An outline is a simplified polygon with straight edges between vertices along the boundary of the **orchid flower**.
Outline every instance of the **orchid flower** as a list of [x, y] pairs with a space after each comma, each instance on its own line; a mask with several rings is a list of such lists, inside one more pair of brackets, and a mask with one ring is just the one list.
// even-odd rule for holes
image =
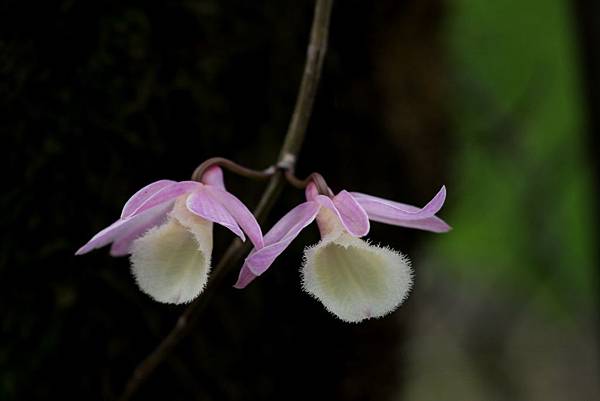
[[77, 256], [112, 243], [110, 254], [114, 256], [130, 255], [133, 274], [141, 290], [159, 302], [179, 304], [189, 302], [200, 294], [206, 284], [211, 266], [212, 238], [212, 222], [226, 227], [243, 240], [245, 231], [256, 250], [263, 247], [262, 232], [255, 218], [242, 202], [225, 189], [222, 170], [216, 166], [212, 166], [202, 175], [202, 182], [161, 180], [150, 184], [135, 193], [125, 204], [120, 219], [94, 236], [91, 240], [77, 251]]
[[380, 317], [394, 311], [406, 298], [412, 285], [412, 274], [408, 258], [397, 251], [368, 243], [360, 238], [366, 235], [370, 228], [369, 220], [394, 225], [441, 233], [450, 230], [450, 226], [435, 215], [441, 208], [445, 200], [446, 191], [444, 186], [425, 207], [420, 208], [360, 193], [350, 193], [344, 190], [332, 197], [319, 194], [315, 185], [311, 182], [306, 189], [307, 201], [297, 206], [285, 215], [264, 237], [264, 248], [254, 248], [246, 258], [235, 287], [243, 288], [269, 268], [277, 256], [281, 254], [306, 226], [316, 219], [321, 235], [321, 242], [305, 249], [303, 265], [301, 269], [303, 288], [320, 301], [332, 313], [344, 321], [358, 322], [368, 318]]

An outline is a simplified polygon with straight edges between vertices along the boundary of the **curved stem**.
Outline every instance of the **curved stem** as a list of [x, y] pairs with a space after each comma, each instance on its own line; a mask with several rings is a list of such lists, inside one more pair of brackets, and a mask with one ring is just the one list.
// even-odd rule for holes
[[240, 165], [228, 159], [221, 157], [214, 157], [206, 160], [197, 167], [192, 175], [192, 180], [200, 182], [205, 171], [212, 166], [217, 165], [222, 167], [241, 176], [259, 180], [264, 180], [269, 178], [274, 174], [276, 170], [273, 166], [261, 171], [248, 168]]
[[[321, 72], [323, 61], [326, 51], [331, 11], [333, 0], [316, 0], [309, 45], [302, 79], [292, 118], [282, 146], [277, 164], [280, 168], [271, 175], [267, 186], [255, 210], [255, 215], [259, 223], [263, 222], [279, 195], [285, 182], [282, 167], [289, 171], [293, 171], [297, 155], [302, 145], [312, 110]], [[186, 335], [197, 321], [200, 315], [215, 292], [219, 288], [232, 267], [238, 262], [249, 247], [235, 239], [225, 252], [215, 269], [205, 292], [188, 306], [180, 316], [175, 325], [168, 334], [160, 343], [135, 369], [119, 399], [121, 401], [128, 401], [152, 373]]]
[[332, 197], [333, 193], [327, 184], [325, 180], [321, 174], [315, 172], [310, 174], [308, 177], [303, 180], [301, 180], [294, 175], [293, 172], [288, 170], [285, 173], [286, 180], [294, 187], [300, 189], [304, 189], [308, 184], [312, 182], [316, 185], [317, 189], [320, 194]]

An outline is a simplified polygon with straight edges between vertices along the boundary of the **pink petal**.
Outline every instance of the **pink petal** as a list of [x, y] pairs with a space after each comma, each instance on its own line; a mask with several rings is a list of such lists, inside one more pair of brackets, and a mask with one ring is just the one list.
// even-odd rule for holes
[[280, 255], [299, 234], [303, 228], [304, 228], [314, 220], [321, 206], [316, 202], [306, 202], [297, 206], [280, 219], [278, 223], [265, 235], [265, 246], [260, 249], [253, 249], [246, 259], [245, 264], [252, 273], [256, 275], [260, 275], [266, 271], [274, 261], [276, 257]]
[[223, 206], [221, 202], [212, 195], [207, 186], [202, 186], [188, 196], [186, 204], [188, 210], [206, 220], [214, 222], [227, 228], [242, 239], [242, 241], [245, 241], [245, 236], [232, 214]]
[[349, 233], [350, 232], [353, 236], [360, 237], [366, 235], [369, 231], [369, 219], [365, 211], [347, 191], [343, 190], [336, 195], [333, 199], [333, 203], [341, 218], [342, 223]]
[[[366, 225], [366, 232], [364, 222], [361, 225], [360, 220], [357, 216], [352, 215], [352, 207], [346, 207], [345, 212], [351, 215], [344, 218], [336, 206], [332, 199], [324, 195], [317, 195], [315, 199], [320, 205], [332, 211], [340, 222], [346, 231], [347, 231], [352, 235], [356, 237], [364, 236], [369, 230], [369, 224]], [[337, 202], [344, 203], [343, 201], [339, 201]], [[354, 218], [357, 221], [353, 221]]]
[[258, 276], [252, 273], [246, 264], [244, 264], [241, 269], [239, 275], [237, 282], [234, 284], [234, 288], [240, 289], [244, 288]]
[[126, 203], [123, 209], [121, 214], [121, 218], [125, 218], [132, 214], [135, 210], [151, 196], [168, 185], [175, 183], [175, 181], [169, 180], [159, 180], [148, 185], [136, 192]]
[[203, 185], [194, 181], [182, 181], [180, 182], [175, 182], [164, 187], [149, 197], [133, 212], [129, 216], [133, 216], [161, 204], [174, 199], [186, 193], [192, 192]]
[[370, 220], [382, 222], [389, 224], [397, 224], [393, 221], [421, 220], [433, 216], [440, 210], [444, 203], [446, 195], [446, 190], [444, 185], [430, 202], [424, 207], [420, 209], [417, 207], [388, 200], [360, 193], [352, 193], [352, 195], [363, 208], [366, 212]]
[[127, 230], [129, 224], [131, 224], [131, 220], [118, 220], [112, 224], [99, 232], [83, 246], [76, 251], [75, 255], [81, 255], [89, 252], [94, 249], [102, 247], [112, 242]]
[[138, 219], [140, 223], [130, 224], [131, 228], [127, 230], [127, 233], [122, 234], [119, 239], [114, 240], [110, 250], [110, 256], [123, 256], [129, 254], [133, 241], [140, 237], [153, 227], [161, 225], [166, 221], [168, 212], [172, 209], [174, 201], [172, 201], [164, 204], [141, 213], [133, 217], [133, 219]]
[[225, 190], [224, 180], [223, 175], [222, 169], [218, 166], [215, 165], [207, 169], [204, 173], [201, 179], [204, 184], [213, 186], [223, 190]]
[[170, 204], [163, 207], [150, 210], [144, 213], [140, 213], [134, 216], [123, 219], [119, 219], [108, 227], [102, 230], [76, 252], [76, 255], [84, 254], [90, 251], [104, 246], [114, 241], [117, 241], [127, 236], [156, 219], [165, 215], [170, 208], [171, 204]]
[[233, 217], [239, 226], [248, 236], [253, 245], [257, 248], [262, 248], [264, 244], [263, 241], [263, 237], [261, 229], [252, 212], [236, 197], [232, 194], [224, 190], [207, 185], [204, 189], [206, 191], [226, 209]]
[[447, 232], [451, 230], [451, 226], [450, 226], [437, 216], [433, 216], [418, 220], [397, 220], [399, 219], [389, 220], [381, 219], [376, 221], [388, 224], [410, 228], [418, 229], [438, 233], [442, 233]]

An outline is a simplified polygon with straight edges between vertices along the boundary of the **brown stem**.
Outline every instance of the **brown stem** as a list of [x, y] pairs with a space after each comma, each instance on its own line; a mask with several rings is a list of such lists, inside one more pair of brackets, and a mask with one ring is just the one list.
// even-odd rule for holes
[[[302, 79], [292, 118], [281, 149], [277, 165], [282, 168], [275, 171], [271, 176], [268, 184], [255, 210], [255, 215], [260, 224], [264, 221], [283, 188], [284, 180], [283, 167], [288, 171], [292, 171], [299, 151], [303, 142], [313, 106], [322, 68], [323, 61], [326, 51], [331, 11], [333, 0], [316, 0], [309, 45]], [[221, 284], [229, 271], [238, 262], [249, 247], [236, 238], [225, 252], [217, 266], [204, 293], [189, 305], [179, 317], [176, 324], [156, 348], [135, 369], [119, 399], [121, 401], [129, 400], [160, 364], [186, 335], [197, 321], [201, 313], [217, 289], [221, 288]]]
[[281, 163], [289, 160], [293, 166], [304, 140], [305, 134], [310, 118], [321, 74], [323, 62], [326, 54], [329, 30], [329, 22], [333, 0], [317, 0], [316, 2], [311, 31], [309, 44], [307, 50], [307, 57], [300, 87], [291, 121], [282, 147], [280, 152], [279, 161]]
[[217, 165], [237, 174], [245, 177], [260, 180], [265, 180], [269, 178], [274, 174], [276, 170], [273, 166], [261, 171], [248, 168], [240, 165], [228, 159], [221, 157], [213, 157], [205, 161], [197, 167], [192, 175], [192, 180], [200, 182], [205, 171], [212, 166]]
[[315, 184], [319, 193], [328, 196], [334, 196], [331, 190], [328, 186], [325, 180], [321, 174], [315, 172], [311, 174], [303, 180], [301, 180], [294, 175], [292, 171], [287, 170], [285, 173], [286, 180], [294, 187], [300, 189], [304, 189], [311, 181]]

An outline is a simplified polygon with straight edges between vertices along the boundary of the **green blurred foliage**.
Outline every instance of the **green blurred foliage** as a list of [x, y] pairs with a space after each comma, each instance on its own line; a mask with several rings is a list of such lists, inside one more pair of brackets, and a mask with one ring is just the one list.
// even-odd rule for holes
[[597, 241], [593, 224], [593, 208], [591, 172], [584, 137], [585, 131], [579, 60], [570, 2], [559, 0], [504, 1], [490, 2], [461, 0], [452, 3], [452, 12], [448, 22], [448, 46], [457, 83], [452, 94], [454, 107], [452, 115], [456, 128], [456, 153], [450, 195], [452, 206], [448, 219], [454, 224], [456, 230], [431, 244], [464, 280], [474, 279], [494, 282], [523, 294], [545, 292], [546, 306], [569, 315], [580, 306], [590, 313], [596, 298], [595, 248]]

